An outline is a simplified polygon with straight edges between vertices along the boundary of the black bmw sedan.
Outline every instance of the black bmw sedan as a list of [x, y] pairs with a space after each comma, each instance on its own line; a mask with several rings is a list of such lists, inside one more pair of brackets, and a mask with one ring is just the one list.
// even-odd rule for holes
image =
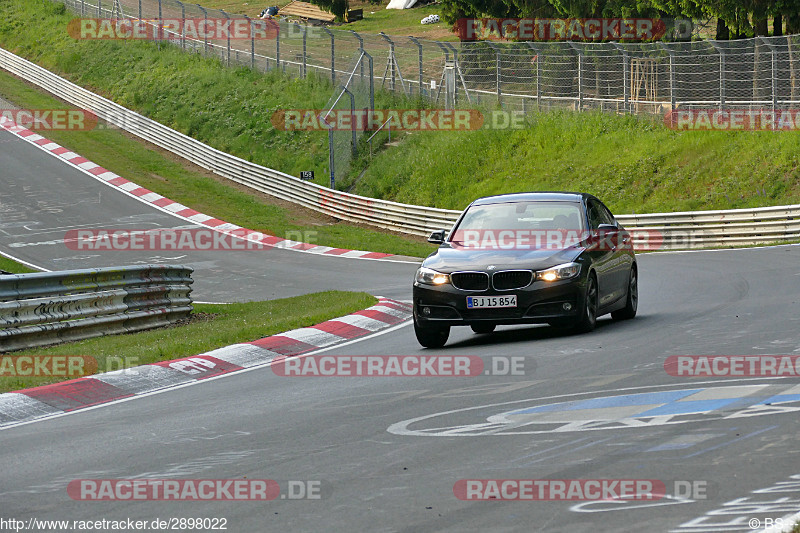
[[531, 192], [500, 195], [478, 199], [468, 206], [449, 233], [444, 230], [433, 232], [428, 240], [441, 246], [426, 259], [416, 273], [413, 288], [413, 308], [415, 333], [420, 345], [432, 348], [443, 346], [447, 341], [451, 326], [469, 325], [475, 333], [491, 333], [497, 325], [545, 323], [586, 333], [595, 328], [597, 317], [611, 312], [613, 319], [629, 319], [635, 316], [638, 302], [637, 265], [630, 234], [618, 223], [605, 205], [593, 195], [581, 193]]

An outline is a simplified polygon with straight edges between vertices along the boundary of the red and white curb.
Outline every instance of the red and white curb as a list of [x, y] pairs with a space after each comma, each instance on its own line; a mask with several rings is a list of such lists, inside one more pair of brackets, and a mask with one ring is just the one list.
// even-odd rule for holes
[[328, 247], [295, 241], [247, 229], [204, 214], [140, 186], [118, 175], [34, 132], [18, 125], [8, 118], [0, 115], [0, 127], [26, 141], [61, 159], [68, 164], [100, 181], [160, 210], [204, 227], [253, 242], [257, 242], [267, 246], [312, 254], [362, 259], [384, 259], [392, 256], [392, 254]]
[[231, 345], [195, 356], [149, 364], [33, 388], [0, 394], [0, 429], [98, 405], [128, 398], [270, 363], [274, 358], [282, 356], [295, 356], [375, 333], [406, 321], [412, 316], [411, 304], [380, 297], [378, 304], [366, 309], [312, 326], [298, 329], [250, 342]]

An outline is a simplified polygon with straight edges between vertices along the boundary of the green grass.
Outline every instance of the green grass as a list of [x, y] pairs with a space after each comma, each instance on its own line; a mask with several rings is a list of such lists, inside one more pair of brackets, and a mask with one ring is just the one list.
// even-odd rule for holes
[[27, 273], [38, 272], [37, 271], [4, 256], [0, 254], [0, 269], [13, 274], [22, 274]]
[[[364, 19], [354, 22], [328, 25], [330, 29], [376, 34], [383, 32], [391, 36], [413, 36], [427, 39], [444, 40], [458, 40], [457, 35], [450, 31], [449, 26], [443, 22], [437, 24], [425, 25], [420, 24], [421, 19], [431, 14], [442, 14], [441, 6], [434, 4], [424, 5], [418, 5], [410, 9], [402, 10], [390, 10], [384, 9], [390, 0], [383, 0], [375, 4], [366, 1], [352, 0], [349, 3], [350, 9], [362, 9]], [[281, 8], [288, 4], [288, 0], [264, 3], [243, 2], [239, 0], [204, 0], [199, 3], [209, 9], [220, 9], [232, 14], [243, 14], [253, 18], [257, 17], [265, 7], [275, 5]]]
[[[83, 43], [72, 67], [75, 80], [108, 96], [113, 95], [98, 88], [102, 83], [109, 89], [123, 82], [112, 82], [113, 76], [102, 71], [104, 65], [132, 82], [125, 88], [119, 88], [118, 100], [175, 128], [227, 151], [268, 166], [283, 169], [316, 169], [320, 182], [327, 170], [314, 165], [321, 159], [327, 160], [327, 142], [318, 134], [277, 132], [269, 124], [269, 115], [251, 110], [259, 119], [239, 109], [233, 99], [216, 111], [196, 109], [197, 100], [189, 96], [193, 92], [206, 95], [203, 106], [211, 110], [227, 91], [237, 92], [237, 85], [245, 93], [253, 87], [273, 98], [293, 98], [292, 107], [322, 106], [332, 90], [319, 80], [293, 81], [277, 74], [267, 76], [243, 70], [228, 70], [215, 61], [208, 61], [176, 51], [157, 50], [148, 43], [132, 43], [131, 49], [113, 42], [119, 55], [108, 63], [101, 50], [91, 51], [92, 46], [105, 43]], [[90, 131], [41, 131], [43, 135], [142, 186], [217, 218], [266, 233], [320, 245], [423, 257], [434, 248], [419, 238], [401, 236], [342, 223], [307, 213], [299, 208], [288, 209], [217, 179], [176, 157], [166, 157], [115, 129], [99, 129]], [[144, 86], [153, 80], [117, 66], [132, 62], [124, 50], [135, 56], [141, 47], [147, 63], [159, 63], [163, 55], [169, 56], [158, 70], [139, 65], [143, 71], [156, 70], [163, 79], [170, 79], [169, 68], [175, 68], [190, 87], [172, 86], [170, 95], [162, 85], [163, 94], [155, 94], [151, 105]], [[71, 107], [5, 73], [0, 72], [0, 96], [24, 108], [66, 108]], [[53, 14], [58, 6], [45, 1], [40, 8], [49, 14], [49, 24], [62, 23], [71, 16]], [[5, 47], [16, 48], [5, 39], [14, 19], [0, 20], [0, 42]], [[44, 51], [49, 60], [39, 56], [37, 60], [65, 74], [50, 62], [64, 62], [64, 57], [52, 57]], [[270, 146], [259, 152], [265, 157], [255, 158], [255, 135]], [[202, 86], [216, 85], [210, 79], [219, 74], [221, 85], [212, 91]], [[48, 48], [46, 43], [34, 43], [21, 48]], [[193, 63], [206, 67], [193, 78]], [[52, 36], [53, 31], [44, 32], [47, 22], [42, 22], [41, 32]], [[0, 5], [16, 2], [20, 0], [3, 0]], [[304, 101], [306, 95], [317, 100], [313, 102]], [[248, 133], [250, 126], [261, 133]], [[98, 76], [83, 70], [86, 66]], [[25, 9], [14, 12], [21, 17]], [[75, 43], [66, 42], [69, 50]], [[133, 105], [131, 99], [143, 105]]]
[[[294, 329], [313, 325], [363, 309], [374, 304], [378, 300], [369, 294], [338, 291], [329, 291], [301, 296], [264, 302], [239, 303], [225, 305], [195, 304], [195, 320], [187, 325], [162, 328], [137, 333], [102, 337], [69, 343], [46, 348], [39, 348], [6, 354], [12, 356], [29, 354], [90, 356], [96, 359], [98, 370], [102, 372], [195, 355], [235, 343], [246, 342]], [[0, 393], [61, 381], [70, 378], [0, 376]]]
[[[597, 194], [617, 213], [634, 213], [762, 206], [800, 202], [798, 159], [800, 136], [799, 132], [678, 132], [667, 129], [660, 120], [591, 112], [575, 113], [565, 111], [531, 115], [529, 127], [517, 131], [426, 132], [400, 136], [400, 146], [379, 151], [371, 161], [364, 156], [355, 167], [368, 163], [363, 177], [339, 176], [339, 184], [361, 195], [459, 210], [478, 196], [528, 190], [576, 190]], [[241, 69], [226, 69], [217, 62], [148, 43], [72, 41], [63, 27], [71, 17], [46, 0], [0, 0], [7, 14], [0, 22], [0, 43], [99, 92], [205, 142], [239, 156], [292, 173], [315, 168], [318, 177], [325, 175], [326, 144], [323, 132], [284, 133], [269, 126], [270, 110], [320, 107], [333, 90], [325, 79], [291, 80], [274, 73], [265, 75]], [[295, 228], [285, 215], [265, 215], [260, 202], [247, 194], [234, 198], [230, 189], [193, 176], [182, 179], [164, 175], [161, 170], [145, 169], [125, 176], [199, 210], [241, 225], [278, 234]], [[423, 256], [432, 248], [416, 239], [407, 246], [394, 238], [385, 242], [382, 232], [368, 232], [338, 225], [317, 227], [319, 244]], [[378, 107], [409, 104], [377, 92]], [[119, 157], [115, 154], [97, 162], [109, 166]], [[115, 140], [97, 144], [100, 150], [111, 150]]]
[[[442, 21], [436, 24], [422, 25], [420, 21], [425, 17], [432, 14], [437, 14], [441, 16], [441, 6], [432, 4], [423, 6], [416, 6], [410, 9], [402, 10], [389, 10], [384, 8], [388, 2], [382, 2], [381, 6], [372, 6], [368, 4], [358, 4], [357, 7], [363, 9], [364, 18], [337, 28], [366, 33], [376, 34], [383, 32], [390, 36], [411, 36], [442, 41], [458, 41], [458, 36], [450, 30], [449, 25]], [[356, 5], [351, 2], [351, 9]]]
[[657, 119], [590, 112], [580, 113], [558, 111], [532, 115], [526, 129], [510, 131], [484, 129], [470, 132], [418, 133], [404, 136], [395, 150], [385, 152], [375, 159], [354, 189], [354, 193], [410, 203], [460, 210], [477, 197], [510, 192], [545, 190], [583, 191], [598, 195], [616, 214], [738, 208], [798, 203], [800, 199], [800, 132], [678, 132], [668, 129]]

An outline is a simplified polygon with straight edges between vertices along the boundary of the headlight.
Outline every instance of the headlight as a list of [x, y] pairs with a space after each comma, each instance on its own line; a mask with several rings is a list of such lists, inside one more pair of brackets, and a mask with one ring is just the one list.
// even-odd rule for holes
[[573, 262], [556, 266], [549, 269], [536, 272], [536, 280], [553, 281], [568, 279], [577, 276], [580, 272], [581, 265]]
[[441, 273], [434, 270], [423, 267], [420, 267], [416, 273], [415, 280], [419, 283], [431, 285], [441, 285], [451, 282], [448, 274]]

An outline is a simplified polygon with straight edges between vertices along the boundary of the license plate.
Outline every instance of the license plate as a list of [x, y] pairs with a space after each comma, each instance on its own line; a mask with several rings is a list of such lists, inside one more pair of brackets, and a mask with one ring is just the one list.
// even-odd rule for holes
[[507, 295], [505, 296], [490, 296], [486, 297], [468, 296], [467, 299], [467, 307], [470, 309], [493, 308], [512, 308], [517, 307], [517, 295]]

